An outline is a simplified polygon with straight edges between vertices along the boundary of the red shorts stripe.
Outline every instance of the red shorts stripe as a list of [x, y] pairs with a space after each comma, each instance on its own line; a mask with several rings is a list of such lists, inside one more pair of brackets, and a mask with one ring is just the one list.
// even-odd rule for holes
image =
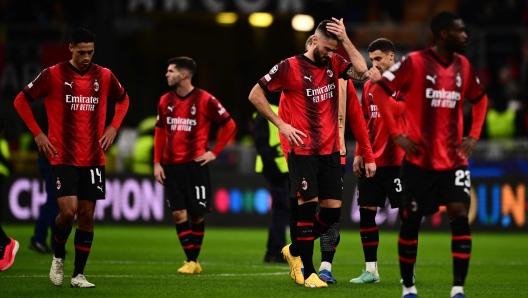
[[187, 235], [192, 234], [192, 230], [187, 230], [182, 232], [178, 234], [177, 233], [178, 238], [180, 238]]
[[380, 243], [378, 242], [366, 242], [361, 244], [363, 245], [361, 246], [376, 246]]
[[406, 245], [417, 245], [418, 241], [416, 240], [407, 240], [400, 238], [398, 238], [398, 242], [401, 244]]
[[56, 243], [62, 244], [66, 243], [68, 239], [66, 238], [65, 240], [61, 241], [59, 241], [54, 235], [54, 239]]
[[185, 250], [194, 248], [194, 244], [188, 244], [190, 245], [183, 246], [181, 247]]
[[300, 241], [312, 241], [316, 238], [314, 237], [297, 237], [297, 240]]
[[203, 236], [204, 234], [204, 232], [194, 232], [193, 230], [192, 234], [196, 236]]
[[416, 258], [411, 259], [405, 258], [401, 256], [399, 256], [399, 260], [403, 262], [412, 264], [416, 262]]
[[468, 253], [459, 253], [453, 252], [452, 255], [453, 258], [466, 259], [470, 259], [470, 255], [472, 254]]
[[472, 239], [471, 235], [462, 235], [458, 236], [452, 236], [452, 240], [454, 241], [463, 240], [472, 240]]
[[74, 245], [74, 247], [75, 249], [87, 252], [90, 252], [90, 248], [89, 247], [85, 247], [77, 245]]
[[194, 248], [197, 249], [201, 249], [201, 245], [199, 244], [194, 244]]
[[329, 225], [319, 219], [319, 213], [316, 214], [316, 219], [318, 223], [319, 223], [326, 228], [330, 227], [329, 226]]
[[360, 233], [364, 233], [371, 232], [378, 230], [378, 229], [377, 225], [376, 227], [369, 228], [365, 228], [361, 229], [360, 227]]
[[300, 226], [313, 226], [313, 223], [311, 222], [298, 222], [297, 224], [298, 228]]

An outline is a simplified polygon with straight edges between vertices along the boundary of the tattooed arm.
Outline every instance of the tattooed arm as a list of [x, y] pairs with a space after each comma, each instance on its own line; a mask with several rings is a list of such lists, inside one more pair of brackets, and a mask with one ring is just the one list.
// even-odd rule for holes
[[342, 44], [349, 56], [352, 64], [352, 67], [348, 70], [347, 75], [347, 79], [362, 80], [368, 79], [366, 73], [368, 71], [366, 61], [353, 44], [347, 36], [345, 27], [342, 19], [331, 18], [336, 23], [327, 23], [327, 30], [332, 33], [334, 33]]

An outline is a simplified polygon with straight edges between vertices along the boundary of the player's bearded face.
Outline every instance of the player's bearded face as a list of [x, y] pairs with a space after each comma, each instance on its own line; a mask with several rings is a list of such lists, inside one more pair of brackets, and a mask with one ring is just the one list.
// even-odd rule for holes
[[170, 64], [167, 70], [166, 76], [168, 84], [171, 87], [176, 87], [180, 84], [181, 80], [181, 74], [175, 66], [174, 64]]
[[446, 47], [451, 51], [463, 54], [465, 52], [467, 37], [468, 37], [465, 31], [465, 23], [460, 19], [453, 21], [452, 28], [448, 32], [448, 36], [446, 40]]
[[369, 52], [369, 58], [370, 58], [372, 62], [374, 67], [375, 67], [382, 73], [388, 69], [393, 65], [394, 59], [394, 54], [391, 52], [387, 54], [379, 50], [376, 50], [372, 52]]
[[315, 63], [319, 65], [323, 65], [327, 63], [331, 58], [338, 46], [338, 44], [337, 40], [335, 40], [327, 38], [319, 38], [317, 44], [314, 49], [314, 57]]

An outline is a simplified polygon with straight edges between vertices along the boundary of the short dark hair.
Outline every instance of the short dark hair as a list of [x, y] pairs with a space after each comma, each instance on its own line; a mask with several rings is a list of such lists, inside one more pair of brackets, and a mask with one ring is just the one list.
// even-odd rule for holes
[[197, 67], [196, 63], [192, 58], [184, 56], [179, 57], [169, 58], [168, 63], [169, 65], [174, 64], [175, 64], [177, 69], [185, 69], [189, 71], [192, 76], [196, 73]]
[[430, 27], [434, 37], [438, 37], [441, 31], [444, 30], [448, 30], [452, 25], [453, 21], [460, 19], [461, 19], [460, 16], [455, 13], [447, 11], [444, 11], [440, 12], [432, 19]]
[[326, 27], [328, 23], [335, 23], [334, 21], [330, 20], [322, 20], [324, 21], [320, 22], [316, 29], [316, 32], [320, 32], [321, 33], [325, 36], [339, 41], [338, 37], [333, 33], [329, 32]]
[[79, 43], [95, 43], [95, 41], [96, 35], [92, 33], [88, 30], [83, 28], [78, 28], [72, 32], [70, 39], [71, 45], [75, 45]]
[[368, 48], [368, 52], [373, 52], [377, 50], [379, 50], [384, 53], [386, 53], [395, 52], [395, 48], [393, 43], [389, 40], [385, 38], [378, 38], [371, 43]]

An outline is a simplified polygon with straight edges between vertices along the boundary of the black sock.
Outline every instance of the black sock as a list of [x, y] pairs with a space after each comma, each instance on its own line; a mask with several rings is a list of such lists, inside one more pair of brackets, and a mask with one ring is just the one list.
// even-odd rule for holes
[[84, 270], [91, 248], [93, 240], [94, 234], [93, 232], [89, 232], [76, 229], [74, 239], [75, 255], [74, 272], [72, 278], [80, 274], [84, 274]]
[[400, 272], [404, 282], [405, 287], [412, 287], [414, 284], [413, 279], [414, 269], [414, 265], [416, 261], [417, 250], [418, 244], [418, 233], [421, 222], [421, 217], [412, 219], [406, 218], [402, 218], [402, 223], [398, 240], [398, 249], [400, 268]]
[[467, 217], [458, 217], [453, 220], [450, 223], [452, 231], [452, 252], [453, 262], [454, 286], [463, 286], [468, 272], [472, 243], [471, 234]]
[[299, 256], [300, 254], [297, 241], [297, 233], [298, 211], [298, 202], [297, 198], [290, 198], [291, 215], [290, 220], [290, 237], [291, 241], [290, 250], [290, 254], [293, 256]]
[[71, 226], [65, 229], [60, 229], [57, 227], [55, 222], [54, 222], [52, 227], [54, 235], [55, 248], [54, 255], [56, 258], [60, 258], [64, 259], [66, 254], [65, 250], [65, 246], [69, 236], [71, 234], [72, 228]]
[[0, 246], [4, 246], [4, 247], [10, 244], [11, 240], [10, 239], [6, 234], [2, 227], [0, 225]]
[[188, 221], [185, 221], [185, 222], [178, 224], [175, 225], [177, 233], [177, 236], [185, 253], [187, 258], [187, 262], [192, 261], [196, 261], [196, 256], [194, 252], [193, 234], [191, 228], [191, 227]]
[[336, 223], [332, 224], [328, 230], [320, 237], [321, 257], [321, 261], [324, 262], [332, 263], [335, 253], [338, 244], [340, 240], [340, 224], [336, 222]]
[[203, 220], [201, 223], [195, 224], [191, 224], [193, 244], [194, 244], [193, 251], [195, 258], [197, 259], [199, 255], [201, 248], [204, 236], [205, 225]]
[[377, 262], [377, 252], [379, 240], [379, 232], [375, 220], [376, 215], [376, 211], [371, 210], [364, 208], [360, 208], [360, 233], [361, 239], [365, 260], [365, 262]]
[[305, 279], [309, 277], [312, 273], [316, 273], [313, 263], [314, 233], [314, 225], [317, 202], [309, 202], [298, 206], [299, 218], [297, 226], [297, 238], [301, 259], [303, 263], [304, 267], [304, 275]]
[[320, 212], [316, 214], [316, 217], [314, 223], [314, 235], [316, 239], [320, 237], [329, 229], [331, 225], [339, 221], [340, 216], [341, 212], [341, 208], [327, 208], [321, 207]]

